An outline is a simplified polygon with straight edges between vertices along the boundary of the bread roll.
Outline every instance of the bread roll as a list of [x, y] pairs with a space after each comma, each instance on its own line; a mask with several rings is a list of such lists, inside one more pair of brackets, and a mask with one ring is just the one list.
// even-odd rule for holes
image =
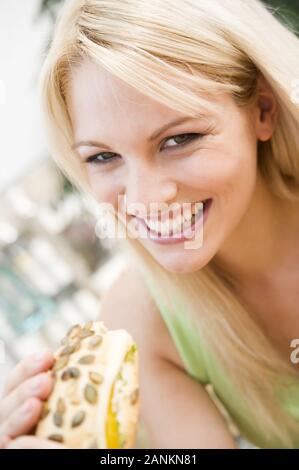
[[90, 322], [83, 325], [74, 325], [63, 339], [59, 348], [54, 354], [55, 362], [50, 372], [55, 380], [53, 390], [45, 403], [38, 423], [35, 430], [35, 436], [51, 439], [62, 443], [69, 448], [96, 448], [100, 449], [119, 448], [133, 448], [135, 444], [139, 414], [138, 352], [136, 344], [129, 333], [125, 330], [108, 330], [102, 322]]

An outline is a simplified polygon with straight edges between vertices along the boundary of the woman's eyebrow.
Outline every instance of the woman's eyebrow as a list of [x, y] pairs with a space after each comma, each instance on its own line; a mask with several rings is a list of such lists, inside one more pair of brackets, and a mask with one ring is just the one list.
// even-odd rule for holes
[[[173, 126], [181, 124], [188, 121], [206, 118], [208, 116], [205, 114], [197, 114], [195, 117], [191, 116], [184, 117], [177, 119], [171, 121], [164, 125], [153, 133], [148, 139], [149, 143], [150, 142], [156, 139], [161, 134], [169, 128]], [[109, 150], [109, 146], [99, 141], [89, 140], [82, 141], [84, 140], [82, 140], [72, 145], [72, 149], [74, 150], [81, 146], [98, 147], [103, 147]]]

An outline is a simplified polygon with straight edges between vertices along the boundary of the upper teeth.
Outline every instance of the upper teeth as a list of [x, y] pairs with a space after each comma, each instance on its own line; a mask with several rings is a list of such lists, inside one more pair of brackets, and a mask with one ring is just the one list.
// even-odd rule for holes
[[203, 202], [199, 202], [194, 205], [190, 211], [190, 207], [184, 209], [182, 214], [177, 215], [174, 219], [168, 219], [162, 222], [157, 220], [144, 220], [147, 225], [151, 231], [154, 231], [163, 235], [167, 235], [171, 229], [173, 234], [180, 232], [183, 224], [191, 220], [192, 216], [198, 214], [199, 210], [203, 208]]

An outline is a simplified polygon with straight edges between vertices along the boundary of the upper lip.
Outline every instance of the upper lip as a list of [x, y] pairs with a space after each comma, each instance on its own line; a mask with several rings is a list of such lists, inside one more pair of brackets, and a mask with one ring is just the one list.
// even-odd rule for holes
[[[174, 219], [173, 220], [179, 215], [183, 215], [184, 207], [185, 206], [181, 206], [181, 208], [173, 213], [173, 211], [172, 210], [167, 212], [167, 211], [159, 215], [160, 214], [153, 214], [155, 215], [148, 217], [146, 217], [134, 216], [138, 219], [145, 222], [154, 222], [158, 221], [163, 222]], [[196, 203], [203, 202], [207, 201], [207, 199], [203, 199], [200, 201], [198, 201], [191, 203], [192, 210]], [[172, 217], [169, 216], [172, 215]]]

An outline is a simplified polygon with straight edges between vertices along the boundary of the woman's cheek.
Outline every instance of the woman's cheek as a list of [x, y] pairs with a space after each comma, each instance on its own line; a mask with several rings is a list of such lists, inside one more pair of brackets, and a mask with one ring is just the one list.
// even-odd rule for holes
[[241, 150], [237, 152], [229, 151], [221, 151], [209, 151], [208, 158], [203, 158], [197, 168], [193, 173], [192, 178], [201, 194], [215, 199], [215, 206], [217, 217], [220, 217], [225, 224], [235, 224], [246, 210], [253, 194], [256, 178], [256, 170], [254, 156]]
[[237, 188], [237, 187], [245, 189], [255, 178], [256, 169], [255, 156], [241, 149], [236, 152], [226, 153], [222, 153], [220, 158], [214, 163], [214, 177], [219, 183], [219, 185], [228, 185], [228, 187]]
[[254, 194], [256, 179], [256, 168], [254, 159], [252, 155], [245, 155], [245, 151], [242, 155], [242, 153], [226, 155], [226, 160], [224, 164], [218, 166], [219, 170], [214, 176], [214, 180], [210, 185], [215, 187], [215, 190], [220, 206], [226, 219], [234, 225], [238, 222], [246, 211]]
[[236, 185], [240, 176], [246, 170], [242, 168], [243, 166], [242, 159], [237, 155], [226, 153], [224, 151], [207, 149], [206, 151], [201, 151], [199, 155], [194, 155], [193, 161], [187, 166], [182, 174], [189, 175], [185, 179], [189, 186], [197, 187], [203, 195], [205, 195], [213, 197], [213, 194], [223, 194], [223, 192]]
[[98, 202], [109, 203], [115, 205], [115, 199], [117, 204], [117, 189], [113, 183], [113, 179], [107, 177], [107, 175], [101, 175], [98, 171], [90, 169], [88, 172], [89, 182], [93, 196]]

